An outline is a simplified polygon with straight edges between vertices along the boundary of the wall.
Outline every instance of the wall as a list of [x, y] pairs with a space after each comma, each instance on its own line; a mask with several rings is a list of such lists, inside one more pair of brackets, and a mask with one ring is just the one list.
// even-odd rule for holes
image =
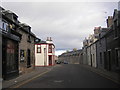
[[[43, 45], [41, 45], [41, 53], [37, 53], [37, 45], [35, 45], [35, 60], [36, 58], [35, 62], [35, 66], [44, 66], [48, 65], [48, 59], [47, 55], [48, 57], [47, 51], [48, 53], [47, 45], [45, 44]], [[44, 48], [46, 48], [46, 51], [44, 53]]]
[[[35, 58], [35, 52], [34, 54], [35, 50], [34, 41], [34, 37], [31, 36], [31, 42], [32, 43], [28, 42], [28, 35], [30, 35], [26, 32], [20, 29], [20, 30], [17, 31], [22, 35], [22, 36], [21, 40], [19, 44], [19, 73], [22, 74], [30, 71], [34, 68]], [[32, 66], [28, 68], [27, 65], [28, 54], [27, 56], [28, 52], [27, 50], [29, 49], [30, 51], [30, 57], [31, 61], [30, 59], [31, 65]], [[25, 61], [21, 61], [20, 52], [20, 50], [24, 50], [24, 57], [25, 55], [24, 60]]]
[[90, 48], [91, 50], [90, 49], [91, 53], [92, 63], [92, 67], [97, 67], [96, 56], [96, 42], [93, 43], [93, 45], [92, 43], [90, 47], [92, 48]]
[[41, 45], [41, 53], [37, 53], [36, 50], [37, 52], [37, 43], [35, 46], [35, 59], [36, 59], [35, 62], [35, 66], [49, 66], [49, 56], [52, 56], [52, 65], [56, 64], [55, 63], [55, 49], [54, 51], [55, 48], [53, 44], [52, 46], [52, 53], [48, 53], [48, 48], [49, 44], [38, 44]]

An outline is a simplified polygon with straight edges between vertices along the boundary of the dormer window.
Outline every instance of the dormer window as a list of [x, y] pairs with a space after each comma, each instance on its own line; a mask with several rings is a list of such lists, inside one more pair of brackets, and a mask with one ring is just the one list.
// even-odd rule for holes
[[31, 37], [32, 36], [28, 35], [28, 42], [32, 43], [31, 42]]
[[4, 21], [2, 21], [2, 30], [6, 32], [8, 32], [9, 28], [8, 27], [8, 23], [7, 23]]

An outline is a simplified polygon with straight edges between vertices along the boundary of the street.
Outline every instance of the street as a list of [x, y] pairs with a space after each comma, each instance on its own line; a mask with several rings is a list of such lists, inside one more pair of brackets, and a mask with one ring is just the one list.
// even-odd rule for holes
[[110, 80], [103, 77], [93, 72], [92, 72], [87, 69], [83, 67], [78, 64], [59, 64], [55, 66], [52, 70], [37, 78], [27, 83], [23, 84], [22, 84], [17, 88], [117, 88], [119, 85], [115, 83]]

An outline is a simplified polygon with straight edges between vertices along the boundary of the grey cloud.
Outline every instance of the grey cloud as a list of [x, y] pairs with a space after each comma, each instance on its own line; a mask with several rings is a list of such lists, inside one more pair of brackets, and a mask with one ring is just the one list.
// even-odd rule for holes
[[[56, 49], [66, 49], [81, 48], [82, 46], [82, 42], [85, 37], [88, 37], [89, 34], [93, 33], [93, 30], [95, 26], [99, 26], [101, 25], [105, 27], [106, 26], [105, 21], [107, 15], [112, 15], [113, 11], [114, 8], [118, 8], [117, 7], [116, 3], [104, 3], [106, 2], [97, 3], [91, 2], [93, 3], [89, 3], [83, 2], [85, 3], [77, 2], [25, 2], [21, 3], [13, 2], [6, 2], [2, 4], [6, 9], [9, 9], [15, 12], [19, 17], [20, 21], [24, 22], [31, 26], [32, 28], [32, 30], [39, 38], [44, 39], [47, 37], [51, 36], [53, 39], [56, 46]], [[104, 13], [107, 11], [107, 14]]]

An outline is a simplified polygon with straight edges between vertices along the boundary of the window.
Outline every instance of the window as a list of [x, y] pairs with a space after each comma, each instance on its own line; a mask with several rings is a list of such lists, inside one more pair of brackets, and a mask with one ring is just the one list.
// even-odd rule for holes
[[31, 37], [32, 36], [28, 35], [28, 42], [32, 43], [31, 42]]
[[52, 53], [52, 45], [50, 43], [48, 51], [50, 53]]
[[7, 32], [8, 30], [8, 24], [6, 22], [2, 21], [2, 29]]
[[2, 21], [0, 19], [0, 29], [2, 29]]
[[37, 53], [41, 53], [41, 45], [37, 45]]
[[20, 50], [20, 62], [24, 62], [25, 58], [25, 51], [24, 50]]

